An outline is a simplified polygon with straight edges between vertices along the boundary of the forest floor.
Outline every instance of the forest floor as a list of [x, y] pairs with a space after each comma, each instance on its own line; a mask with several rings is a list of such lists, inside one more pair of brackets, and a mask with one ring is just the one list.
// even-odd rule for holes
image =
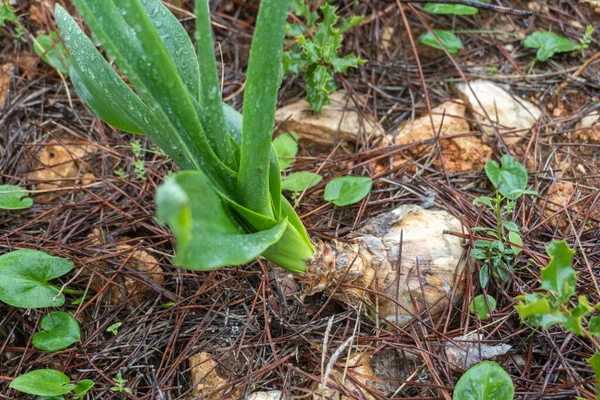
[[[535, 50], [523, 48], [523, 37], [537, 30], [554, 31], [577, 42], [587, 25], [600, 27], [600, 16], [590, 4], [575, 1], [504, 1], [503, 5], [536, 11], [525, 29], [516, 17], [485, 10], [474, 16], [439, 16], [426, 14], [420, 5], [390, 2], [338, 1], [342, 15], [365, 15], [365, 21], [348, 33], [342, 48], [369, 61], [335, 80], [338, 86], [364, 105], [359, 112], [378, 121], [389, 134], [444, 102], [456, 99], [455, 85], [481, 79], [502, 84], [512, 95], [537, 105], [543, 116], [514, 144], [483, 134], [472, 115], [466, 116], [472, 129], [463, 134], [489, 146], [492, 160], [508, 152], [528, 168], [530, 189], [539, 193], [518, 201], [514, 221], [523, 228], [524, 247], [510, 282], [490, 285], [487, 292], [498, 300], [497, 310], [484, 322], [469, 314], [469, 301], [481, 291], [476, 275], [479, 265], [468, 263], [465, 294], [442, 316], [430, 319], [426, 313], [398, 332], [375, 323], [367, 304], [355, 307], [333, 301], [325, 293], [301, 299], [282, 286], [279, 271], [261, 260], [242, 267], [195, 273], [172, 267], [174, 239], [154, 218], [154, 196], [158, 185], [174, 167], [146, 137], [122, 133], [100, 121], [80, 100], [70, 83], [36, 56], [29, 40], [15, 40], [10, 28], [0, 28], [0, 66], [11, 64], [7, 89], [0, 97], [0, 181], [32, 188], [34, 207], [20, 212], [0, 211], [0, 254], [19, 248], [39, 249], [75, 261], [77, 272], [69, 276], [69, 287], [90, 293], [81, 303], [64, 307], [80, 319], [83, 339], [77, 345], [57, 353], [41, 352], [30, 344], [45, 311], [16, 309], [0, 303], [0, 399], [20, 398], [20, 394], [8, 388], [9, 379], [36, 368], [58, 368], [74, 380], [93, 379], [97, 383], [87, 398], [193, 399], [190, 357], [209, 353], [217, 369], [207, 371], [216, 386], [208, 398], [238, 398], [255, 391], [282, 390], [287, 398], [309, 398], [322, 377], [324, 336], [328, 336], [327, 362], [335, 349], [355, 334], [350, 350], [356, 354], [368, 349], [380, 390], [358, 383], [352, 389], [333, 383], [348, 398], [449, 398], [462, 370], [452, 367], [440, 344], [472, 332], [480, 333], [480, 345], [511, 345], [510, 352], [494, 359], [512, 376], [517, 399], [595, 398], [593, 371], [585, 362], [595, 351], [588, 340], [555, 328], [540, 330], [522, 323], [514, 309], [515, 297], [539, 289], [539, 269], [549, 261], [544, 247], [553, 240], [565, 239], [576, 251], [574, 266], [579, 272], [578, 289], [594, 304], [600, 302], [596, 282], [600, 277], [600, 143], [580, 129], [581, 118], [600, 108], [599, 31], [583, 57], [581, 52], [558, 54], [546, 62], [535, 62]], [[368, 218], [402, 205], [431, 203], [447, 209], [467, 227], [493, 226], [493, 217], [472, 204], [474, 197], [493, 192], [482, 168], [486, 161], [461, 156], [461, 150], [444, 152], [444, 144], [386, 146], [360, 139], [323, 150], [303, 145], [290, 171], [318, 171], [325, 179], [302, 197], [297, 210], [312, 237], [343, 239]], [[241, 110], [246, 65], [257, 7], [256, 2], [212, 0], [214, 31], [223, 59], [223, 98], [231, 105]], [[361, 203], [338, 209], [323, 200], [323, 189], [329, 178], [344, 173], [372, 177], [374, 191]], [[465, 47], [451, 59], [443, 52], [410, 43], [429, 28], [458, 30]], [[60, 188], [41, 185], [40, 161], [77, 150], [74, 177], [64, 178]], [[31, 0], [22, 0], [15, 5], [27, 35], [55, 28], [51, 10]], [[284, 77], [279, 107], [305, 98], [303, 78]], [[194, 25], [191, 0], [183, 0], [170, 8], [191, 33]], [[121, 371], [132, 394], [112, 392], [113, 378]], [[335, 369], [343, 373], [349, 358], [346, 351], [338, 359]], [[595, 54], [596, 58], [574, 80], [570, 77]], [[106, 329], [121, 322], [116, 335]], [[74, 12], [69, 1], [59, 1]], [[142, 149], [131, 149], [137, 139]]]

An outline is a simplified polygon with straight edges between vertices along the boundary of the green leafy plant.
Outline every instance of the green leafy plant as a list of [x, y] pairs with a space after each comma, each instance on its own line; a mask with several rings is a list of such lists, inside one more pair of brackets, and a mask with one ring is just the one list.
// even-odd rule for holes
[[42, 320], [40, 326], [42, 330], [34, 335], [32, 341], [33, 346], [38, 349], [51, 352], [62, 350], [70, 346], [80, 340], [80, 326], [76, 319], [69, 313], [58, 311], [54, 311], [45, 316]]
[[595, 30], [592, 25], [588, 25], [585, 32], [579, 40], [579, 44], [575, 43], [569, 39], [551, 32], [545, 32], [537, 31], [528, 36], [524, 41], [524, 47], [529, 48], [537, 49], [536, 59], [541, 62], [545, 62], [557, 53], [570, 52], [580, 50], [583, 52], [588, 48], [592, 41], [592, 37]]
[[307, 5], [301, 4], [298, 0], [293, 3], [297, 15], [305, 17], [310, 31], [306, 32], [300, 24], [296, 24], [287, 29], [288, 34], [295, 36], [297, 43], [288, 51], [283, 54], [283, 69], [285, 74], [299, 74], [305, 70], [305, 76], [307, 95], [307, 100], [314, 112], [321, 113], [323, 106], [331, 104], [327, 95], [335, 90], [334, 73], [344, 74], [350, 67], [355, 68], [367, 62], [352, 53], [343, 57], [338, 56], [345, 32], [362, 22], [364, 18], [355, 16], [343, 19], [339, 25], [340, 20], [336, 13], [338, 8], [326, 2], [320, 10], [324, 18], [313, 28], [316, 19], [315, 15]]
[[54, 307], [63, 305], [65, 300], [63, 293], [68, 291], [68, 289], [61, 290], [48, 282], [69, 272], [74, 268], [73, 262], [67, 259], [51, 256], [41, 251], [33, 250], [16, 250], [0, 256], [0, 300], [12, 306], [23, 308], [35, 308]]
[[488, 318], [490, 314], [494, 312], [496, 308], [496, 299], [489, 295], [484, 295], [482, 294], [477, 296], [472, 300], [470, 304], [469, 309], [472, 314], [476, 314], [482, 321]]
[[15, 33], [14, 31], [13, 37], [17, 39], [22, 39], [24, 31], [23, 25], [21, 24], [20, 19], [15, 12], [11, 7], [7, 0], [4, 0], [0, 5], [0, 27], [5, 27], [7, 22], [13, 24], [15, 28]]
[[94, 380], [87, 379], [78, 382], [73, 390], [73, 394], [72, 399], [74, 400], [83, 399], [89, 391], [95, 384]]
[[65, 48], [56, 32], [52, 31], [51, 30], [50, 35], [43, 35], [37, 36], [34, 40], [33, 47], [36, 53], [41, 56], [42, 60], [65, 76], [69, 75], [68, 60], [68, 56]]
[[114, 336], [118, 335], [118, 332], [121, 326], [122, 326], [122, 322], [116, 322], [118, 323], [111, 324], [106, 330], [106, 332], [108, 332], [114, 335]]
[[271, 142], [277, 96], [282, 77], [281, 60], [288, 1], [264, 0], [260, 6], [250, 56], [246, 83], [243, 116], [222, 103], [209, 17], [208, 0], [196, 0], [198, 58], [186, 31], [159, 0], [76, 0], [75, 5], [95, 36], [132, 85], [135, 92], [120, 77], [66, 11], [57, 4], [56, 17], [62, 38], [70, 54], [69, 63], [72, 82], [81, 97], [100, 118], [119, 129], [129, 132], [146, 134], [185, 171], [172, 175], [158, 190], [156, 198], [158, 219], [169, 224], [174, 232], [178, 245], [175, 263], [186, 268], [200, 270], [243, 264], [260, 255], [291, 271], [303, 272], [306, 267], [305, 260], [312, 256], [314, 249], [299, 218], [281, 192], [280, 166]]
[[[584, 319], [596, 310], [600, 310], [600, 303], [594, 306], [590, 305], [586, 296], [577, 294], [576, 290], [577, 280], [577, 271], [572, 267], [572, 262], [575, 251], [564, 241], [554, 241], [546, 247], [546, 252], [550, 256], [550, 260], [546, 267], [541, 269], [541, 292], [527, 294], [517, 297], [518, 303], [515, 308], [522, 320], [534, 326], [546, 329], [556, 325], [560, 326], [565, 330], [580, 336], [584, 336], [590, 339], [596, 350], [595, 354], [587, 360], [595, 373], [597, 382], [595, 387], [600, 390], [600, 343], [596, 340], [600, 333], [600, 315], [595, 315], [590, 317], [586, 327]], [[577, 300], [572, 299], [576, 296]]]
[[469, 6], [460, 4], [450, 4], [430, 3], [426, 3], [424, 7], [425, 11], [430, 14], [445, 15], [474, 15], [478, 13], [478, 9], [474, 7]]
[[316, 173], [305, 171], [300, 172], [296, 172], [289, 175], [283, 180], [282, 185], [282, 190], [288, 190], [294, 192], [301, 192], [305, 190], [309, 189], [315, 186], [322, 181], [322, 176]]
[[499, 365], [492, 361], [483, 361], [469, 368], [461, 377], [455, 387], [453, 395], [453, 400], [512, 400], [514, 397], [514, 385], [508, 373]]
[[513, 267], [514, 255], [519, 253], [523, 243], [519, 233], [520, 229], [514, 222], [505, 220], [506, 216], [512, 215], [518, 198], [523, 195], [528, 194], [533, 195], [537, 192], [526, 190], [527, 184], [527, 170], [510, 155], [503, 155], [501, 161], [501, 165], [494, 161], [486, 163], [485, 170], [488, 178], [496, 188], [496, 193], [494, 197], [482, 196], [475, 199], [473, 204], [482, 204], [495, 215], [496, 228], [478, 227], [473, 228], [473, 232], [482, 232], [491, 237], [491, 240], [474, 240], [475, 248], [471, 250], [471, 256], [482, 262], [479, 278], [481, 286], [485, 288], [489, 281], [491, 275], [503, 281], [508, 281]]
[[14, 389], [20, 392], [40, 396], [61, 396], [69, 393], [74, 389], [76, 385], [71, 383], [69, 377], [59, 371], [51, 369], [38, 369], [19, 376], [14, 379], [9, 386]]
[[419, 40], [421, 43], [437, 49], [441, 49], [445, 48], [452, 54], [456, 54], [459, 50], [463, 48], [462, 42], [455, 34], [450, 31], [442, 30], [433, 30], [433, 32], [427, 32], [420, 36]]
[[131, 389], [124, 386], [127, 384], [128, 380], [123, 378], [122, 375], [121, 371], [119, 371], [116, 376], [113, 380], [115, 384], [116, 385], [111, 387], [111, 391], [116, 392], [122, 393], [123, 392], [128, 393], [132, 393]]
[[275, 149], [278, 156], [280, 167], [283, 170], [287, 169], [293, 162], [294, 158], [298, 152], [298, 139], [296, 134], [292, 132], [293, 133], [286, 133], [282, 134], [273, 140], [273, 145]]
[[0, 209], [5, 209], [14, 210], [25, 209], [30, 208], [33, 204], [33, 200], [27, 195], [29, 195], [26, 189], [22, 187], [18, 186], [10, 185], [0, 185]]
[[370, 193], [372, 186], [372, 180], [368, 177], [345, 176], [332, 179], [332, 180], [326, 184], [324, 196], [325, 200], [332, 202], [339, 207], [350, 205], [358, 202], [365, 198]]

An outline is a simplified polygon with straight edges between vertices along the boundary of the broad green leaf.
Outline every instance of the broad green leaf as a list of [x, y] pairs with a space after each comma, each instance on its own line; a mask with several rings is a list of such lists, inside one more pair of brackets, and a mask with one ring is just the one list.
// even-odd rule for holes
[[59, 311], [55, 311], [43, 317], [40, 325], [41, 331], [34, 335], [32, 341], [34, 347], [40, 350], [51, 352], [59, 351], [68, 347], [74, 343], [80, 340], [80, 329], [79, 324], [75, 318], [69, 313]]
[[542, 284], [540, 288], [553, 292], [561, 302], [565, 302], [575, 293], [576, 281], [576, 271], [572, 266], [572, 259], [575, 252], [563, 241], [554, 241], [547, 246], [546, 250], [551, 259], [547, 266], [541, 269], [541, 276]]
[[291, 50], [284, 52], [282, 58], [283, 72], [285, 75], [290, 74], [297, 74], [301, 73], [303, 69], [307, 66], [308, 60], [304, 52]]
[[484, 295], [482, 294], [477, 296], [472, 300], [470, 304], [469, 309], [472, 314], [476, 314], [482, 321], [488, 318], [490, 314], [494, 312], [496, 308], [496, 299], [489, 295]]
[[556, 34], [552, 32], [544, 32], [536, 31], [524, 40], [524, 47], [538, 49], [536, 57], [538, 61], [545, 62], [556, 53], [569, 52], [579, 49], [578, 45], [567, 38]]
[[72, 398], [74, 400], [81, 399], [85, 398], [85, 397], [87, 393], [95, 384], [96, 383], [92, 380], [88, 379], [80, 381], [76, 384], [76, 385], [73, 390], [74, 394]]
[[59, 289], [47, 281], [60, 277], [73, 269], [74, 265], [72, 261], [63, 258], [51, 256], [43, 252], [35, 250], [16, 250], [0, 256], [0, 300], [12, 306], [23, 308], [38, 308], [62, 306], [64, 302], [64, 295], [59, 294]]
[[501, 366], [494, 362], [490, 361], [483, 361], [468, 369], [461, 377], [457, 383], [453, 395], [453, 400], [512, 400], [514, 397], [514, 385], [509, 375]]
[[490, 274], [490, 270], [488, 265], [486, 264], [481, 267], [479, 278], [480, 284], [482, 288], [486, 288], [489, 282]]
[[518, 255], [522, 250], [523, 245], [523, 241], [519, 233], [513, 230], [509, 231], [509, 242], [515, 245], [511, 245], [511, 247], [515, 255]]
[[34, 39], [33, 46], [35, 51], [42, 59], [46, 63], [57, 70], [64, 75], [69, 75], [68, 58], [65, 48], [56, 32], [52, 31], [51, 30], [50, 35], [42, 35], [38, 36]]
[[372, 185], [372, 180], [368, 177], [346, 176], [335, 178], [326, 185], [324, 196], [325, 200], [333, 202], [338, 207], [350, 205], [358, 202], [365, 198], [370, 193]]
[[28, 198], [29, 194], [24, 187], [9, 185], [0, 185], [0, 209], [5, 209], [14, 210], [25, 209], [29, 208], [33, 205], [33, 201], [29, 196]]
[[588, 328], [591, 333], [595, 335], [600, 336], [600, 316], [594, 316], [590, 318]]
[[474, 15], [478, 13], [478, 9], [477, 8], [460, 4], [450, 4], [430, 3], [426, 3], [424, 7], [425, 11], [430, 14], [445, 15]]
[[306, 80], [307, 100], [315, 113], [321, 113], [323, 107], [330, 104], [330, 101], [328, 95], [330, 91], [329, 86], [331, 81], [333, 83], [333, 77], [330, 70], [326, 67], [322, 65], [308, 67], [305, 78]]
[[[502, 224], [508, 231], [513, 232], [519, 232], [519, 228], [516, 223], [515, 223], [511, 221], [502, 221]], [[514, 241], [513, 243], [515, 243]]]
[[331, 65], [333, 66], [336, 73], [346, 73], [347, 68], [351, 67], [355, 68], [365, 63], [365, 60], [362, 59], [354, 54], [350, 54], [342, 58], [336, 57], [331, 60]]
[[294, 158], [298, 152], [298, 141], [296, 133], [284, 133], [274, 139], [273, 146], [275, 147], [276, 153], [279, 159], [280, 168], [283, 170], [287, 169], [293, 162]]
[[15, 12], [11, 7], [7, 0], [0, 0], [0, 27], [4, 27], [7, 21], [15, 24], [19, 22], [19, 18], [17, 16]]
[[492, 209], [496, 208], [494, 207], [496, 206], [492, 203], [492, 199], [490, 197], [486, 196], [480, 196], [482, 197], [475, 198], [473, 201], [473, 205], [482, 204], [483, 204], [487, 206]]
[[591, 366], [594, 371], [595, 375], [595, 386], [597, 390], [600, 390], [600, 354], [599, 352], [595, 352], [593, 356], [591, 358], [587, 359], [588, 364]]
[[196, 22], [196, 38], [198, 49], [198, 56], [200, 67], [200, 92], [199, 101], [201, 112], [202, 125], [209, 141], [218, 157], [230, 168], [237, 170], [238, 166], [234, 156], [233, 149], [225, 123], [219, 79], [214, 50], [214, 44], [210, 22], [210, 13], [208, 0], [195, 0]]
[[552, 312], [552, 308], [550, 303], [547, 298], [539, 294], [527, 294], [529, 295], [521, 296], [517, 297], [519, 304], [515, 306], [515, 310], [518, 312], [519, 316], [522, 320], [526, 320], [533, 316], [540, 314], [547, 314]]
[[270, 217], [274, 215], [269, 195], [269, 156], [271, 149], [272, 134], [278, 91], [282, 78], [282, 67], [281, 63], [285, 24], [287, 17], [289, 1], [285, 0], [263, 0], [260, 7], [250, 53], [244, 98], [241, 156], [239, 174], [237, 184], [237, 193], [240, 204], [254, 211]]
[[321, 182], [322, 178], [323, 177], [315, 173], [304, 171], [300, 172], [296, 172], [289, 175], [283, 180], [282, 185], [282, 189], [295, 192], [301, 192], [307, 189], [309, 189]]
[[525, 190], [527, 183], [527, 172], [524, 166], [519, 163], [510, 155], [503, 155], [501, 159], [501, 166], [495, 161], [490, 161], [486, 163], [485, 170], [489, 180], [493, 183], [494, 187], [499, 190], [501, 194], [509, 199], [514, 200], [521, 196], [517, 194], [509, 194], [515, 190]]
[[419, 39], [421, 43], [440, 50], [444, 47], [452, 54], [456, 54], [463, 47], [460, 39], [453, 33], [449, 31], [441, 30], [433, 30], [433, 32], [428, 32], [422, 35]]
[[574, 308], [568, 311], [570, 315], [565, 315], [565, 320], [562, 324], [564, 329], [568, 331], [572, 332], [578, 335], [584, 335], [583, 324], [583, 318], [593, 311], [593, 307], [590, 306], [588, 301], [585, 296], [578, 296], [578, 305]]
[[60, 396], [69, 393], [75, 386], [74, 384], [70, 384], [70, 379], [66, 375], [59, 371], [51, 369], [41, 369], [39, 370], [35, 370], [19, 376], [12, 381], [9, 386], [14, 389], [20, 392], [40, 396]]
[[239, 265], [250, 261], [261, 254], [280, 239], [288, 225], [286, 219], [272, 228], [254, 233], [242, 233], [231, 220], [231, 214], [213, 188], [207, 177], [201, 171], [183, 171], [169, 178], [158, 188], [156, 199], [158, 220], [169, 224], [175, 235], [178, 247], [174, 261], [176, 265], [192, 270], [206, 270], [231, 265]]

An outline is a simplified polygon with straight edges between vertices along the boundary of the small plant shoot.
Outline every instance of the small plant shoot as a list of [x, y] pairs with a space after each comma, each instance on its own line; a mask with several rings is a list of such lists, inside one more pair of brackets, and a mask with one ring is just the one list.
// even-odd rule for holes
[[372, 186], [372, 180], [368, 177], [346, 176], [335, 178], [326, 185], [324, 196], [326, 201], [333, 202], [335, 206], [341, 207], [357, 203], [365, 198], [370, 193]]
[[36, 333], [33, 337], [32, 343], [35, 348], [45, 351], [52, 352], [58, 351], [68, 347], [80, 340], [80, 326], [76, 319], [69, 313], [59, 311], [55, 311], [45, 316], [42, 320], [40, 325], [41, 331]]
[[[178, 245], [175, 263], [184, 268], [202, 270], [246, 263], [260, 255], [293, 272], [303, 272], [314, 249], [300, 220], [282, 193], [279, 160], [271, 142], [278, 88], [281, 84], [283, 44], [289, 1], [264, 0], [260, 5], [248, 66], [243, 115], [223, 104], [211, 30], [208, 0], [199, 0], [195, 2], [197, 54], [184, 28], [159, 0], [77, 0], [75, 5], [95, 36], [134, 88], [129, 87], [104, 58], [74, 20], [60, 5], [56, 6], [56, 17], [62, 38], [70, 54], [69, 64], [71, 79], [79, 95], [100, 118], [117, 128], [132, 133], [145, 133], [184, 170], [167, 179], [157, 192], [157, 218], [173, 228]], [[328, 21], [337, 20], [332, 10]]]
[[24, 188], [19, 186], [9, 185], [0, 185], [0, 209], [17, 210], [30, 208], [33, 204], [33, 200], [29, 196], [28, 191]]
[[459, 50], [463, 48], [461, 40], [453, 33], [449, 31], [443, 30], [433, 30], [433, 32], [428, 32], [420, 36], [419, 40], [421, 43], [434, 48], [442, 50], [445, 48], [449, 53], [454, 54], [458, 53]]
[[123, 372], [119, 371], [113, 380], [115, 384], [115, 385], [111, 387], [111, 391], [121, 393], [132, 393], [131, 389], [124, 386], [127, 384], [128, 380], [123, 378], [121, 373]]
[[561, 53], [574, 51], [580, 49], [580, 45], [573, 42], [569, 39], [551, 32], [546, 32], [536, 31], [526, 38], [523, 43], [525, 48], [537, 49], [536, 59], [541, 62], [545, 62], [557, 53]]
[[453, 400], [512, 400], [514, 397], [514, 385], [509, 375], [501, 366], [494, 362], [490, 361], [483, 361], [468, 369], [460, 378], [455, 387], [453, 395]]

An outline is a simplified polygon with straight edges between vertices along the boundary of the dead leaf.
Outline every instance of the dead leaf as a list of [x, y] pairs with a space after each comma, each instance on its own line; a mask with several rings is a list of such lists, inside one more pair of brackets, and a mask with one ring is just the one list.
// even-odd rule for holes
[[215, 400], [225, 398], [241, 398], [242, 392], [241, 388], [234, 389], [233, 392], [228, 392], [229, 382], [224, 377], [220, 376], [217, 363], [212, 355], [206, 352], [202, 352], [188, 358], [190, 369], [190, 381], [193, 386], [192, 391], [192, 399], [204, 399]]
[[51, 17], [53, 14], [52, 10], [54, 10], [55, 2], [54, 0], [38, 0], [30, 5], [29, 12], [29, 17], [32, 22], [46, 26], [51, 24]]
[[0, 69], [0, 109], [2, 109], [6, 102], [11, 83], [11, 81], [14, 71], [14, 64], [8, 63], [3, 65]]

